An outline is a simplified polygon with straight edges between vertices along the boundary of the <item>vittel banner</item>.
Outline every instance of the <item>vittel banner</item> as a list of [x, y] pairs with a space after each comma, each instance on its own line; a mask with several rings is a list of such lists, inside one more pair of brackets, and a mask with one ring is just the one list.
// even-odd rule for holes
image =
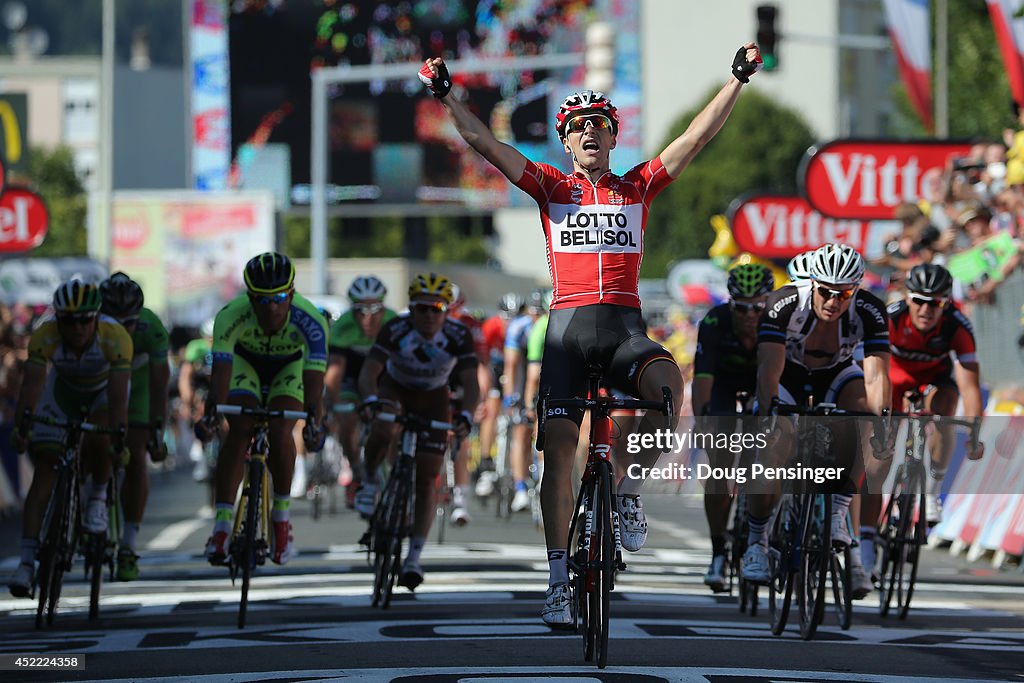
[[895, 206], [903, 202], [916, 202], [922, 198], [930, 199], [941, 195], [944, 172], [951, 167], [953, 160], [967, 156], [971, 146], [969, 142], [928, 140], [914, 141], [896, 141], [843, 139], [830, 142], [809, 149], [798, 172], [798, 182], [808, 203], [821, 214], [834, 218], [865, 220], [892, 220]]
[[823, 216], [800, 197], [773, 195], [754, 195], [737, 199], [729, 208], [730, 221], [734, 239], [741, 250], [767, 258], [790, 258], [806, 250], [818, 247], [827, 242], [837, 242], [849, 245], [863, 253], [867, 242], [870, 224], [860, 220], [839, 220]]

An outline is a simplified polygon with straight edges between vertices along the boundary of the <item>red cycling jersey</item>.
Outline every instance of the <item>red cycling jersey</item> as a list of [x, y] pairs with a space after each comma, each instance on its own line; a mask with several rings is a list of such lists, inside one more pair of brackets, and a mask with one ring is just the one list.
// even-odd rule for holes
[[486, 339], [484, 337], [482, 323], [473, 316], [463, 310], [459, 310], [455, 312], [449, 312], [449, 317], [453, 318], [467, 327], [470, 331], [472, 337], [474, 350], [477, 356], [479, 362], [487, 364], [489, 357], [489, 352]]
[[893, 404], [896, 408], [901, 404], [903, 393], [931, 384], [947, 383], [951, 381], [952, 352], [961, 365], [976, 362], [976, 344], [970, 322], [955, 304], [950, 304], [944, 311], [938, 325], [925, 332], [921, 332], [912, 324], [907, 303], [899, 300], [888, 307], [891, 351], [890, 377], [893, 387]]
[[491, 317], [484, 321], [481, 328], [487, 353], [495, 358], [500, 357], [503, 352], [507, 323], [507, 319], [500, 314]]
[[568, 175], [549, 165], [528, 161], [523, 176], [516, 184], [538, 203], [545, 235], [548, 264], [553, 286], [552, 310], [604, 303], [639, 308], [638, 281], [643, 252], [643, 236], [651, 200], [673, 180], [658, 157], [633, 168], [621, 177], [608, 171], [594, 184], [581, 174]]

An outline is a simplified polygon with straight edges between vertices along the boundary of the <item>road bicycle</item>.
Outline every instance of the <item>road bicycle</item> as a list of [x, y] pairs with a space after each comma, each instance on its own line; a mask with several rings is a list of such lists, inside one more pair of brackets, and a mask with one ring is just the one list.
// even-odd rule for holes
[[549, 409], [582, 409], [591, 413], [588, 455], [576, 501], [576, 511], [570, 524], [568, 540], [569, 556], [567, 560], [574, 627], [583, 636], [585, 661], [596, 660], [599, 668], [605, 668], [607, 662], [610, 613], [610, 596], [614, 586], [616, 572], [627, 568], [623, 561], [619, 517], [615, 503], [615, 478], [611, 461], [613, 434], [612, 411], [650, 409], [662, 412], [667, 418], [674, 415], [672, 394], [668, 387], [663, 387], [663, 401], [600, 397], [599, 390], [602, 374], [600, 368], [590, 367], [587, 398], [550, 399], [546, 388], [540, 402], [537, 448], [543, 451], [546, 416]]
[[939, 416], [923, 410], [924, 398], [920, 391], [906, 393], [911, 409], [906, 418], [907, 428], [904, 446], [904, 461], [897, 470], [888, 499], [883, 509], [875, 539], [881, 561], [877, 584], [879, 591], [879, 614], [885, 617], [893, 608], [900, 619], [905, 619], [908, 613], [919, 567], [920, 551], [926, 540], [927, 531], [926, 490], [928, 475], [926, 460], [928, 425], [940, 421], [970, 428], [970, 452], [978, 448], [981, 420]]
[[[772, 518], [769, 537], [769, 569], [768, 600], [772, 634], [781, 636], [788, 621], [792, 598], [795, 591], [799, 608], [800, 634], [804, 640], [812, 639], [824, 617], [826, 584], [831, 579], [833, 596], [841, 627], [848, 628], [852, 611], [852, 597], [850, 564], [851, 550], [848, 546], [836, 547], [831, 538], [832, 496], [820, 485], [798, 479], [781, 498]], [[857, 448], [855, 420], [842, 418], [877, 417], [873, 414], [839, 409], [834, 403], [820, 403], [810, 408], [781, 404], [775, 399], [771, 411], [773, 421], [780, 416], [790, 415], [796, 417], [796, 466], [836, 463], [838, 455], [837, 446]]]
[[[36, 578], [38, 603], [35, 623], [36, 629], [52, 625], [62, 589], [64, 574], [70, 571], [75, 555], [87, 533], [82, 524], [84, 502], [81, 497], [82, 482], [80, 456], [84, 434], [113, 435], [119, 431], [82, 420], [59, 420], [50, 416], [33, 414], [26, 410], [24, 420], [36, 424], [42, 424], [63, 430], [62, 451], [55, 465], [57, 476], [42, 519], [38, 552], [39, 568]], [[87, 554], [86, 576], [91, 579], [89, 619], [95, 619], [98, 612], [99, 584], [101, 580], [101, 565], [96, 561], [94, 551]], [[97, 548], [105, 549], [105, 533], [103, 540], [94, 542]]]
[[275, 419], [294, 420], [307, 419], [307, 413], [302, 411], [249, 407], [230, 404], [218, 404], [216, 408], [220, 415], [243, 415], [255, 418], [254, 432], [246, 455], [246, 466], [241, 495], [238, 501], [228, 548], [226, 561], [233, 585], [237, 578], [241, 577], [241, 592], [238, 616], [238, 628], [245, 628], [247, 615], [248, 597], [252, 574], [256, 566], [263, 566], [269, 551], [268, 528], [271, 518], [272, 496], [270, 486], [270, 477], [267, 462], [270, 448], [269, 435], [269, 421]]
[[[368, 557], [372, 557], [374, 577], [371, 605], [375, 607], [387, 608], [390, 604], [394, 587], [401, 569], [402, 546], [405, 539], [411, 536], [415, 507], [416, 452], [419, 433], [429, 430], [453, 430], [454, 424], [425, 418], [410, 413], [400, 414], [379, 412], [374, 419], [401, 425], [402, 429], [400, 450], [370, 521], [370, 526], [360, 543], [368, 546]], [[450, 450], [457, 453], [457, 440]]]

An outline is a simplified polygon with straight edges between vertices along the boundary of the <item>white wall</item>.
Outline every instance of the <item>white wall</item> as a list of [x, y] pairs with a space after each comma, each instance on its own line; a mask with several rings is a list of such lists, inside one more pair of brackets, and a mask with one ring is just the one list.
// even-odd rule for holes
[[[729, 0], [722, 2], [703, 0], [642, 0], [644, 115], [643, 146], [649, 156], [661, 152], [660, 146], [674, 121], [685, 111], [698, 104], [710, 89], [721, 87], [730, 76], [731, 64], [737, 48], [756, 37], [755, 7], [764, 0]], [[839, 129], [839, 50], [835, 46], [783, 38], [779, 39], [780, 68], [774, 72], [763, 72], [752, 77], [750, 86], [800, 111], [819, 139], [835, 138]], [[778, 33], [828, 35], [837, 33], [839, 0], [786, 0], [775, 2], [779, 6]]]

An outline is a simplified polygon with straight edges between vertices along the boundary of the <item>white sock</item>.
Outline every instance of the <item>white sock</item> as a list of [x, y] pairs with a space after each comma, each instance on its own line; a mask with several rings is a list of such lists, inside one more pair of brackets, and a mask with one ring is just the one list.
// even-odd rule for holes
[[420, 559], [420, 556], [425, 545], [426, 538], [422, 536], [415, 536], [410, 539], [409, 551], [406, 558], [406, 562], [418, 564]]
[[140, 523], [128, 523], [126, 522], [120, 545], [134, 551], [138, 532], [140, 528]]
[[560, 583], [568, 583], [568, 570], [566, 561], [567, 549], [553, 549], [548, 551], [549, 573], [549, 586], [553, 586]]

